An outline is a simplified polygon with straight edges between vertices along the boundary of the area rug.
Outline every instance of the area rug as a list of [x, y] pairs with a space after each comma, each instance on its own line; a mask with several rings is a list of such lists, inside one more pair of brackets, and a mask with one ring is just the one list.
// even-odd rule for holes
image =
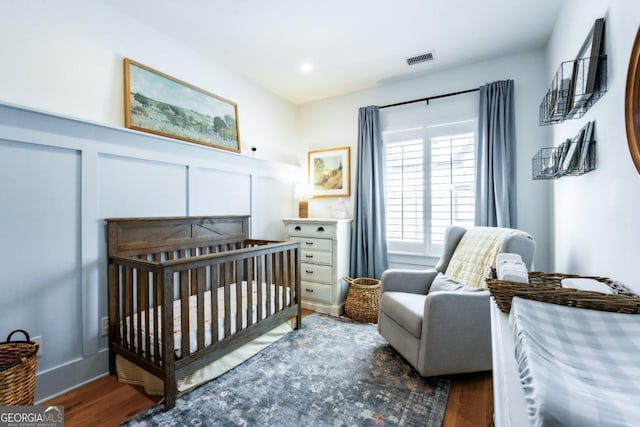
[[242, 364], [218, 378], [180, 397], [172, 410], [164, 412], [161, 404], [136, 416], [123, 425], [129, 426], [226, 426], [230, 425], [259, 426], [442, 426], [450, 382], [443, 379], [421, 377], [378, 333], [375, 325], [354, 322], [320, 314], [313, 314], [304, 318], [302, 329], [292, 332]]

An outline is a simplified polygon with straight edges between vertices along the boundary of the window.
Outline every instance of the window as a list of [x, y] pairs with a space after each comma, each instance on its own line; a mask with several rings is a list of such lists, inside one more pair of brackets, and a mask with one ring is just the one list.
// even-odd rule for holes
[[451, 225], [459, 225], [469, 227], [474, 225], [475, 214], [475, 138], [473, 133], [458, 134], [435, 137], [431, 138], [431, 180], [430, 185], [431, 193], [430, 202], [431, 224], [430, 228], [432, 252], [440, 253], [444, 242], [444, 235], [447, 227]]
[[423, 213], [424, 201], [424, 146], [422, 139], [405, 141], [393, 142], [385, 146], [385, 196], [388, 239], [407, 242], [422, 242], [424, 238], [424, 217]]
[[410, 254], [423, 254], [437, 256], [441, 253], [446, 228], [451, 225], [473, 226], [474, 222], [475, 198], [475, 121], [466, 122], [387, 132], [382, 133], [385, 146], [385, 195], [387, 236], [389, 251]]

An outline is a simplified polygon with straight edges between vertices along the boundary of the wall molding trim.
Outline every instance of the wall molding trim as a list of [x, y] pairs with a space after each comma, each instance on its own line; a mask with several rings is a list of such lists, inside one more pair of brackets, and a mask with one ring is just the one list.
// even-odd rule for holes
[[[251, 215], [251, 230], [257, 238], [282, 239], [284, 234], [280, 219], [293, 213], [293, 185], [302, 172], [299, 167], [145, 133], [77, 119], [8, 104], [0, 104], [0, 192], [12, 208], [0, 210], [0, 224], [11, 227], [0, 251], [10, 261], [4, 273], [8, 279], [0, 290], [6, 296], [0, 304], [0, 334], [5, 336], [13, 329], [27, 329], [31, 336], [42, 336], [43, 354], [38, 361], [36, 401], [45, 400], [108, 373], [107, 338], [100, 335], [100, 318], [107, 315], [106, 254], [104, 218], [118, 216], [148, 216], [222, 214]], [[16, 282], [20, 282], [19, 292], [12, 292]]]

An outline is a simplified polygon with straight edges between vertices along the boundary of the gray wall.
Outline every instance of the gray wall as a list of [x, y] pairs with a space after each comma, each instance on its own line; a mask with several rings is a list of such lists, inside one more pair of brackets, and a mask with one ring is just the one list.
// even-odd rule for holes
[[15, 329], [25, 329], [34, 337], [41, 336], [43, 355], [38, 360], [36, 400], [45, 399], [107, 372], [107, 340], [100, 335], [100, 320], [107, 312], [105, 217], [243, 214], [252, 215], [252, 236], [280, 240], [284, 234], [281, 219], [291, 215], [294, 176], [299, 169], [291, 166], [123, 129], [93, 124], [16, 107], [0, 103], [0, 260], [2, 271], [0, 286], [0, 339]]
[[[474, 88], [491, 81], [513, 79], [515, 83], [515, 100], [517, 147], [518, 217], [519, 227], [531, 233], [536, 239], [538, 248], [535, 259], [535, 269], [546, 270], [550, 267], [551, 236], [550, 231], [550, 202], [552, 183], [531, 180], [531, 159], [538, 149], [550, 143], [550, 129], [538, 126], [538, 107], [546, 90], [547, 80], [545, 76], [546, 65], [545, 50], [537, 50], [463, 66], [436, 73], [417, 75], [409, 78], [383, 82], [378, 87], [303, 105], [299, 109], [298, 125], [301, 142], [313, 149], [350, 145], [354, 154], [356, 145], [358, 108], [367, 105], [381, 105]], [[312, 216], [330, 216], [333, 201], [311, 200], [310, 209]], [[400, 259], [394, 256], [395, 266], [411, 267], [420, 268], [424, 266], [425, 259]], [[457, 104], [450, 97], [432, 102], [456, 108]], [[355, 170], [355, 154], [352, 158], [352, 170]], [[431, 114], [429, 107], [425, 106], [425, 115]]]

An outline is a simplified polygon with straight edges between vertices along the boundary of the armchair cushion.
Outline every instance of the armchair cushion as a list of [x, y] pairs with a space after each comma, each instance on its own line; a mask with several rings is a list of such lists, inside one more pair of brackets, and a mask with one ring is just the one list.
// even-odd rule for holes
[[483, 289], [477, 288], [467, 286], [459, 282], [453, 280], [447, 277], [443, 273], [439, 273], [434, 279], [429, 290], [429, 293], [440, 291], [479, 291]]
[[457, 291], [462, 289], [464, 285], [447, 277], [443, 273], [439, 273], [434, 279], [429, 290], [429, 293], [439, 291]]
[[468, 286], [480, 288], [484, 286], [483, 274], [486, 266], [495, 266], [495, 258], [502, 248], [502, 242], [506, 237], [518, 234], [523, 235], [532, 240], [531, 236], [519, 230], [493, 227], [472, 227], [462, 237], [453, 254], [446, 270], [445, 275], [451, 279], [462, 283]]
[[380, 304], [384, 308], [383, 312], [417, 339], [420, 339], [422, 329], [423, 317], [426, 295], [402, 292], [383, 292]]

